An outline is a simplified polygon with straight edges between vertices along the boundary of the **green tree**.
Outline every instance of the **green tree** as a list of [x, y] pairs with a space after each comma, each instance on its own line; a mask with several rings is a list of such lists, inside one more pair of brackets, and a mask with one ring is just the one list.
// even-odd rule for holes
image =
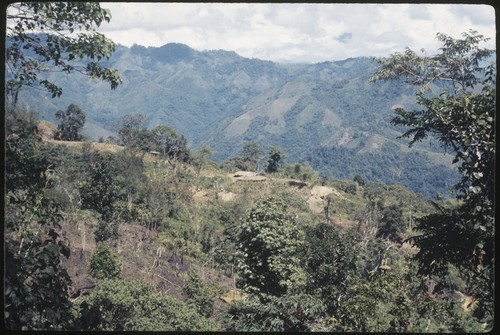
[[93, 278], [98, 280], [107, 279], [119, 278], [121, 274], [121, 263], [118, 257], [111, 249], [107, 244], [102, 243], [97, 246], [96, 250], [92, 254], [88, 264], [89, 272]]
[[214, 309], [214, 302], [217, 297], [218, 296], [223, 293], [222, 289], [214, 283], [205, 283], [199, 275], [194, 271], [189, 271], [187, 280], [182, 290], [187, 299], [186, 298], [186, 303], [195, 307], [199, 314], [209, 318], [212, 314]]
[[43, 156], [41, 152], [43, 145], [42, 139], [37, 132], [37, 121], [33, 113], [25, 111], [15, 111], [10, 108], [6, 108], [5, 123], [5, 193], [21, 191], [26, 192], [32, 195], [37, 195], [46, 185], [45, 171], [50, 168], [50, 162], [47, 157]]
[[363, 186], [365, 185], [365, 181], [363, 177], [361, 175], [357, 174], [354, 177], [353, 181], [357, 183], [359, 186]]
[[97, 243], [102, 242], [106, 242], [110, 243], [114, 245], [119, 236], [119, 224], [113, 221], [109, 221], [101, 218], [99, 219], [97, 228], [94, 232], [94, 238]]
[[208, 146], [209, 145], [204, 144], [199, 150], [192, 153], [191, 156], [192, 162], [196, 168], [197, 188], [199, 188], [200, 184], [200, 177], [201, 171], [204, 165], [206, 164], [213, 153], [213, 149]]
[[251, 169], [248, 165], [248, 162], [241, 157], [240, 156], [236, 156], [230, 158], [222, 164], [221, 163], [221, 168], [226, 171], [229, 172], [243, 171], [247, 171]]
[[242, 151], [241, 156], [243, 160], [248, 162], [250, 166], [249, 165], [250, 170], [255, 171], [257, 172], [260, 159], [262, 159], [264, 155], [264, 152], [262, 148], [257, 143], [253, 142], [250, 142], [245, 144]]
[[115, 182], [117, 194], [117, 201], [114, 214], [118, 218], [125, 222], [132, 222], [139, 219], [139, 208], [145, 204], [147, 197], [151, 195], [151, 182], [145, 174], [144, 161], [141, 157], [137, 157], [131, 150], [123, 150], [113, 155], [113, 165], [116, 170]]
[[287, 156], [286, 155], [280, 148], [275, 146], [269, 151], [269, 157], [266, 164], [265, 171], [268, 173], [273, 173], [278, 172], [281, 167], [282, 167], [284, 160]]
[[56, 139], [68, 141], [79, 141], [82, 139], [81, 130], [85, 124], [85, 120], [86, 116], [79, 106], [72, 104], [70, 104], [65, 111], [60, 110], [55, 113], [56, 118], [60, 120], [60, 124], [58, 125], [56, 133], [54, 134], [54, 138]]
[[153, 142], [154, 143], [153, 148], [163, 156], [167, 158], [169, 164], [172, 168], [175, 176], [176, 169], [179, 162], [186, 162], [190, 159], [190, 155], [186, 140], [183, 135], [178, 134], [171, 128], [165, 125], [159, 125], [151, 130]]
[[361, 280], [357, 266], [358, 255], [360, 251], [357, 243], [360, 237], [351, 231], [343, 232], [332, 225], [325, 223], [319, 223], [317, 226], [309, 227], [306, 231], [306, 242], [304, 246], [304, 252], [302, 253], [308, 278], [307, 283], [307, 292], [320, 297], [326, 306], [327, 312], [335, 316], [338, 309], [347, 295], [349, 290], [353, 285]]
[[[410, 145], [424, 139], [431, 134], [439, 140], [444, 148], [453, 150], [455, 156], [454, 163], [458, 163], [458, 169], [462, 177], [455, 187], [461, 204], [453, 209], [439, 208], [437, 213], [418, 220], [415, 229], [420, 233], [409, 240], [420, 249], [416, 257], [421, 263], [421, 273], [442, 275], [447, 272], [448, 265], [453, 264], [462, 270], [462, 275], [468, 279], [472, 293], [481, 301], [481, 307], [476, 310], [476, 315], [483, 320], [492, 320], [492, 303], [494, 256], [494, 186], [495, 140], [494, 121], [496, 108], [495, 63], [487, 64], [494, 51], [479, 46], [488, 39], [474, 31], [469, 31], [459, 40], [440, 33], [436, 36], [443, 46], [435, 56], [421, 56], [408, 49], [403, 53], [397, 53], [386, 59], [377, 59], [380, 65], [372, 80], [386, 80], [403, 78], [408, 83], [420, 86], [416, 96], [422, 110], [410, 111], [398, 108], [392, 123], [410, 128], [401, 136], [411, 138]], [[437, 96], [430, 91], [430, 83], [451, 83], [451, 87]]]
[[298, 254], [299, 247], [303, 244], [303, 234], [292, 220], [286, 204], [282, 200], [274, 198], [268, 198], [257, 202], [255, 206], [249, 210], [241, 225], [237, 243], [238, 271], [243, 282], [244, 289], [248, 292], [260, 297], [265, 300], [268, 296], [281, 296], [294, 287], [299, 285], [303, 279], [303, 274], [300, 267], [300, 258]]
[[397, 205], [390, 205], [382, 208], [382, 215], [376, 236], [383, 238], [387, 238], [392, 241], [400, 243], [403, 241], [400, 235], [404, 231], [406, 227], [405, 223], [403, 219], [403, 212], [401, 206]]
[[301, 180], [304, 183], [308, 181], [315, 182], [319, 180], [319, 177], [316, 171], [311, 167], [309, 163], [305, 163], [304, 165], [297, 164], [292, 164], [285, 166], [284, 170], [284, 174], [290, 178]]
[[116, 182], [118, 171], [114, 163], [112, 154], [108, 153], [100, 153], [96, 151], [90, 151], [88, 150], [84, 152], [84, 160], [86, 163], [82, 169], [82, 179], [77, 184], [81, 199], [83, 209], [89, 209], [97, 211], [101, 215], [103, 220], [111, 222], [114, 212], [115, 201], [121, 197]]
[[140, 280], [129, 281], [121, 279], [103, 279], [97, 285], [94, 291], [89, 295], [77, 302], [78, 318], [77, 329], [84, 331], [204, 331], [216, 331], [216, 325], [211, 321], [201, 316], [191, 307], [165, 294], [156, 292], [152, 286]]
[[60, 234], [61, 211], [59, 203], [45, 197], [45, 191], [49, 186], [48, 172], [54, 162], [42, 152], [43, 143], [36, 131], [36, 121], [31, 114], [15, 113], [8, 107], [6, 113], [5, 167], [4, 242], [4, 304], [4, 315], [6, 327], [13, 330], [44, 330], [67, 329], [71, 323], [70, 305], [68, 290], [71, 280], [65, 269], [61, 265], [61, 257], [69, 257], [70, 250]]
[[435, 56], [427, 56], [424, 52], [421, 56], [407, 47], [403, 53], [398, 52], [387, 58], [374, 58], [380, 64], [377, 71], [370, 79], [371, 81], [395, 79], [403, 79], [409, 84], [421, 86], [417, 97], [421, 97], [424, 92], [430, 88], [430, 84], [437, 82], [444, 82], [451, 83], [454, 88], [463, 93], [480, 84], [482, 80], [477, 74], [484, 74], [493, 64], [485, 67], [483, 62], [488, 60], [494, 54], [494, 50], [479, 47], [480, 43], [490, 40], [474, 30], [462, 34], [463, 39], [455, 39], [443, 33], [437, 33], [436, 38], [444, 45]]
[[315, 331], [315, 327], [319, 319], [324, 315], [324, 306], [321, 300], [314, 296], [303, 293], [279, 296], [270, 296], [267, 302], [263, 303], [254, 297], [240, 301], [232, 303], [229, 307], [227, 314], [228, 318], [226, 330], [232, 332], [277, 332], [290, 331], [294, 332]]
[[130, 114], [124, 116], [119, 122], [117, 131], [121, 141], [125, 147], [130, 149], [135, 152], [139, 151], [144, 153], [152, 149], [153, 145], [153, 137], [150, 131], [146, 128], [145, 123], [145, 119], [144, 115], [140, 114]]
[[14, 330], [45, 330], [66, 329], [71, 323], [70, 306], [68, 290], [71, 280], [65, 269], [61, 265], [61, 256], [69, 257], [70, 251], [58, 233], [61, 228], [59, 224], [61, 217], [57, 204], [44, 198], [41, 194], [34, 200], [24, 199], [23, 204], [18, 206], [8, 202], [6, 207], [5, 258], [5, 272], [4, 283], [5, 307], [4, 314], [7, 327]]
[[19, 92], [23, 86], [42, 86], [54, 97], [61, 96], [62, 88], [49, 80], [48, 73], [53, 72], [79, 73], [109, 82], [113, 90], [122, 82], [116, 70], [103, 67], [99, 62], [104, 59], [108, 59], [114, 51], [116, 45], [102, 34], [95, 31], [95, 26], [99, 27], [103, 21], [109, 22], [111, 18], [109, 10], [102, 8], [99, 3], [91, 2], [18, 2], [10, 5], [7, 10], [7, 40], [5, 53], [6, 59], [6, 94], [7, 102], [12, 108], [16, 106]]

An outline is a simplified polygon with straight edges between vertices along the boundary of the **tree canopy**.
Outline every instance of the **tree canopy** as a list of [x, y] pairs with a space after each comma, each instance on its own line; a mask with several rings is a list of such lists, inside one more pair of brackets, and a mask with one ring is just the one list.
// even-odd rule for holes
[[282, 166], [287, 156], [286, 155], [279, 147], [275, 146], [270, 149], [270, 150], [268, 154], [269, 155], [265, 168], [266, 172], [271, 173], [279, 172], [278, 171]]
[[85, 123], [86, 116], [79, 106], [74, 104], [70, 104], [65, 111], [59, 110], [55, 113], [56, 118], [60, 120], [56, 133], [54, 135], [55, 139], [70, 141], [80, 141], [82, 138], [81, 131]]
[[396, 52], [388, 58], [374, 58], [379, 64], [379, 68], [370, 79], [371, 81], [396, 79], [401, 78], [410, 84], [420, 86], [419, 95], [430, 88], [430, 84], [440, 81], [451, 83], [453, 87], [462, 92], [469, 91], [482, 81], [480, 74], [484, 74], [490, 70], [492, 66], [484, 66], [484, 62], [488, 60], [493, 54], [495, 50], [480, 48], [480, 44], [490, 40], [477, 32], [472, 30], [462, 34], [463, 39], [455, 39], [443, 33], [437, 33], [436, 37], [443, 45], [438, 54], [431, 56], [426, 55], [424, 49], [420, 55], [407, 47], [404, 52]]
[[303, 243], [300, 232], [287, 212], [287, 205], [278, 199], [270, 198], [258, 202], [253, 208], [249, 210], [245, 219], [242, 224], [238, 240], [238, 249], [237, 253], [239, 261], [238, 268], [246, 290], [265, 299], [269, 296], [279, 296], [285, 294], [288, 289], [294, 285], [299, 275], [297, 254], [299, 246]]
[[4, 314], [6, 327], [13, 329], [65, 329], [70, 319], [70, 303], [68, 297], [68, 287], [71, 281], [67, 271], [61, 267], [61, 257], [70, 257], [70, 248], [60, 233], [61, 227], [61, 204], [45, 196], [51, 185], [49, 176], [52, 160], [43, 151], [40, 137], [36, 131], [36, 124], [32, 114], [13, 113], [8, 108], [6, 112], [5, 217], [5, 268], [4, 287], [5, 307]]
[[78, 72], [91, 77], [101, 79], [110, 83], [113, 90], [122, 82], [117, 70], [104, 67], [100, 64], [101, 59], [109, 59], [115, 49], [115, 44], [109, 39], [95, 30], [95, 26], [99, 27], [103, 22], [109, 22], [111, 18], [110, 11], [101, 7], [99, 3], [93, 2], [18, 2], [10, 5], [7, 10], [6, 71], [6, 97], [10, 106], [16, 106], [20, 89], [24, 86], [41, 86], [49, 92], [54, 98], [62, 95], [62, 88], [49, 80], [47, 74], [51, 72], [60, 71], [68, 73]]
[[[460, 268], [470, 284], [476, 287], [474, 294], [482, 299], [482, 317], [488, 319], [491, 315], [491, 285], [494, 262], [494, 221], [495, 137], [494, 122], [496, 107], [496, 64], [490, 59], [494, 51], [479, 46], [488, 39], [473, 30], [462, 34], [463, 39], [456, 39], [440, 33], [436, 36], [443, 45], [436, 56], [419, 55], [408, 48], [404, 53], [397, 53], [386, 59], [377, 59], [380, 65], [372, 80], [389, 80], [402, 78], [408, 83], [419, 86], [416, 96], [422, 110], [408, 111], [402, 108], [396, 109], [392, 123], [410, 128], [401, 137], [410, 138], [410, 145], [429, 136], [437, 138], [446, 150], [451, 150], [455, 155], [454, 162], [457, 166], [462, 178], [455, 186], [460, 203], [457, 207], [449, 209], [436, 204], [438, 211], [417, 221], [416, 228], [419, 234], [409, 239], [420, 249], [416, 257], [421, 263], [421, 273], [443, 275], [451, 264]], [[431, 84], [438, 81], [451, 82], [451, 89], [440, 92], [431, 91]]]
[[100, 243], [94, 252], [91, 257], [88, 265], [90, 274], [92, 275], [92, 277], [98, 280], [107, 279], [112, 279], [119, 278], [121, 274], [121, 265], [118, 257], [111, 249], [106, 243]]
[[[422, 131], [422, 139], [412, 133], [406, 137], [419, 141], [432, 134], [453, 150], [461, 177], [456, 186], [457, 199], [429, 202], [401, 185], [387, 185], [379, 181], [364, 181], [360, 174], [348, 180], [321, 180], [309, 164], [282, 164], [285, 156], [278, 147], [271, 148], [269, 161], [273, 162], [270, 178], [235, 178], [208, 160], [212, 151], [206, 146], [190, 154], [185, 138], [168, 125], [158, 125], [149, 131], [141, 115], [126, 115], [118, 131], [125, 147], [100, 143], [44, 140], [38, 132], [50, 126], [35, 119], [33, 114], [6, 108], [4, 323], [11, 330], [124, 331], [247, 331], [394, 332], [481, 332], [493, 326], [494, 255], [493, 183], [494, 137], [491, 120], [494, 116], [494, 71], [484, 71], [472, 90], [459, 84], [439, 93], [432, 84], [417, 93], [422, 111], [397, 110], [393, 123]], [[241, 156], [230, 163], [253, 169], [263, 156], [260, 148], [252, 142], [245, 146]], [[440, 172], [431, 172], [437, 180]]]

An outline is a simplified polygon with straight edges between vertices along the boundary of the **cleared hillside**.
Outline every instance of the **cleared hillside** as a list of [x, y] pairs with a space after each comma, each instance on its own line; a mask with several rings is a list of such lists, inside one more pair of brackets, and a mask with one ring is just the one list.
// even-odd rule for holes
[[[376, 63], [370, 58], [358, 58], [314, 64], [281, 64], [255, 59], [248, 59], [227, 51], [198, 51], [181, 44], [171, 43], [158, 48], [148, 48], [136, 45], [130, 48], [119, 46], [107, 64], [119, 70], [124, 83], [111, 92], [107, 85], [76, 74], [70, 78], [62, 74], [53, 73], [47, 78], [64, 86], [64, 93], [60, 98], [51, 99], [34, 90], [22, 90], [19, 103], [28, 105], [42, 118], [53, 122], [56, 110], [63, 110], [71, 103], [78, 105], [87, 115], [85, 134], [95, 140], [115, 134], [117, 125], [125, 115], [144, 114], [146, 127], [152, 128], [160, 124], [166, 124], [185, 136], [191, 149], [196, 149], [205, 144], [215, 149], [212, 159], [220, 163], [238, 154], [245, 143], [254, 141], [268, 151], [272, 146], [279, 146], [289, 157], [289, 162], [310, 163], [324, 178], [351, 179], [358, 173], [368, 180], [380, 180], [386, 183], [400, 183], [431, 198], [448, 192], [448, 188], [457, 181], [457, 175], [449, 163], [450, 159], [437, 146], [424, 143], [415, 146], [420, 156], [407, 149], [407, 144], [396, 139], [404, 130], [390, 124], [394, 107], [414, 108], [414, 89], [400, 82], [369, 83], [368, 79], [376, 70]], [[397, 169], [401, 171], [396, 180], [389, 169]], [[440, 171], [440, 177], [432, 176], [429, 171]]]

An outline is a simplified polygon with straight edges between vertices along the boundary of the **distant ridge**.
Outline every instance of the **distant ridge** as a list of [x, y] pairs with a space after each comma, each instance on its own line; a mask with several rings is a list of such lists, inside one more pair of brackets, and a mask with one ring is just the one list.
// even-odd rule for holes
[[220, 162], [239, 154], [244, 144], [253, 141], [267, 150], [273, 146], [279, 146], [288, 156], [288, 162], [309, 163], [325, 177], [352, 179], [357, 173], [369, 180], [378, 179], [387, 183], [400, 183], [431, 198], [444, 193], [456, 182], [457, 175], [438, 146], [430, 146], [425, 143], [409, 151], [406, 143], [396, 139], [404, 130], [391, 125], [392, 109], [398, 107], [415, 108], [414, 89], [400, 82], [387, 82], [369, 83], [368, 79], [376, 70], [376, 63], [369, 57], [365, 57], [311, 64], [285, 64], [242, 57], [233, 51], [217, 50], [198, 51], [182, 43], [169, 43], [159, 47], [147, 47], [135, 45], [130, 48], [120, 45], [106, 65], [118, 69], [124, 82], [113, 92], [108, 85], [79, 75], [51, 74], [49, 78], [64, 88], [60, 99], [51, 99], [38, 90], [23, 90], [19, 100], [37, 110], [40, 117], [56, 123], [54, 113], [74, 102], [87, 114], [87, 135], [96, 138], [115, 133], [118, 121], [126, 114], [143, 114], [149, 127], [161, 124], [167, 124], [186, 137], [191, 147], [195, 149], [206, 143], [214, 149], [213, 159]]

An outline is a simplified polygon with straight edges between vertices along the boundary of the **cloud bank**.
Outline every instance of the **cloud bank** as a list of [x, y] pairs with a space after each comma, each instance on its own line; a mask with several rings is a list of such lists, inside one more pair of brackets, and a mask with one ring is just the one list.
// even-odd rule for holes
[[407, 47], [417, 50], [424, 49], [430, 54], [436, 52], [440, 45], [435, 36], [439, 31], [458, 39], [464, 31], [475, 30], [491, 39], [488, 48], [495, 49], [496, 30], [494, 8], [488, 5], [438, 4], [347, 4], [237, 3], [103, 3], [102, 7], [110, 9], [112, 16], [111, 22], [101, 26], [98, 30], [117, 43], [127, 46], [135, 44], [158, 47], [171, 42], [183, 43], [197, 50], [207, 50], [222, 49], [235, 52], [244, 57], [283, 62], [303, 62], [312, 63], [364, 56], [388, 56]]

